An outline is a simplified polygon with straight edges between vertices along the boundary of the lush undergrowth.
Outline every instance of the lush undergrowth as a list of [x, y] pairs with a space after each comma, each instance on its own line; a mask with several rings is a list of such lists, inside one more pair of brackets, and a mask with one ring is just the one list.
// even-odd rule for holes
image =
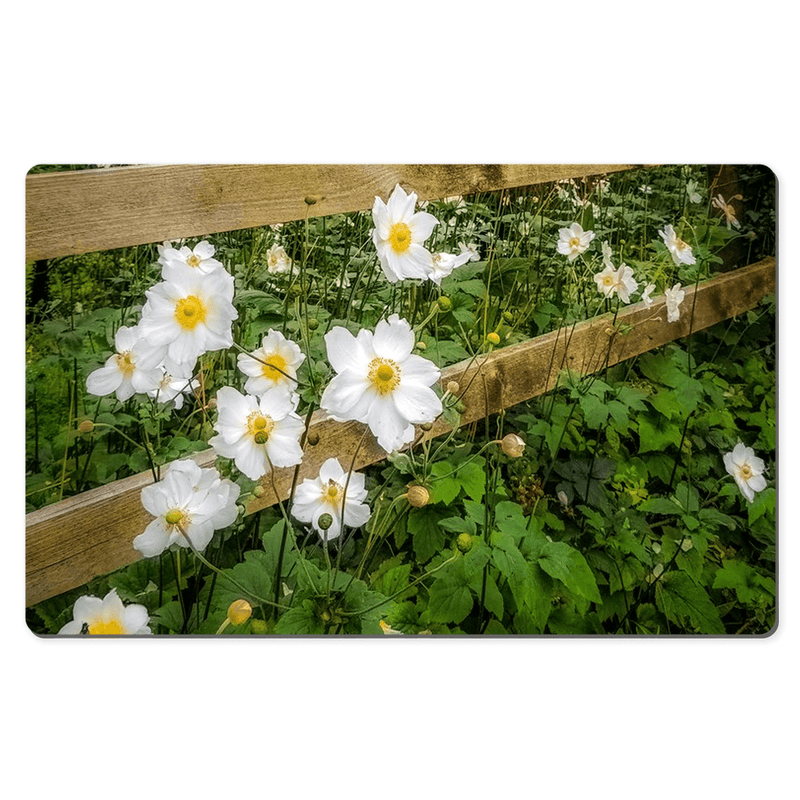
[[[222, 494], [202, 546], [185, 536], [177, 508], [166, 512], [164, 547], [136, 545], [147, 558], [28, 610], [28, 624], [36, 633], [57, 633], [75, 618], [82, 597], [116, 594], [128, 608], [141, 605], [151, 632], [216, 634], [426, 633], [503, 634], [764, 634], [775, 622], [775, 305], [769, 296], [748, 313], [590, 376], [563, 372], [557, 389], [528, 403], [412, 447], [374, 419], [367, 424], [388, 457], [359, 476], [345, 462], [326, 485], [362, 509], [331, 514], [301, 495], [248, 516], [241, 512], [248, 499], [265, 491], [272, 468], [300, 463], [268, 447], [262, 474], [242, 447], [223, 441], [231, 391], [250, 398], [247, 367], [262, 358], [264, 376], [292, 381], [299, 442], [307, 450], [303, 424], [319, 405], [344, 419], [342, 366], [330, 346], [407, 325], [413, 352], [372, 360], [396, 373], [369, 372], [380, 397], [393, 397], [402, 366], [429, 362], [439, 368], [557, 329], [622, 308], [668, 296], [668, 309], [646, 324], [669, 325], [672, 314], [691, 315], [680, 291], [718, 272], [774, 253], [774, 181], [760, 168], [740, 168], [736, 190], [712, 182], [705, 167], [668, 167], [425, 204], [424, 211], [439, 220], [424, 247], [459, 260], [422, 280], [381, 270], [372, 213], [340, 215], [205, 237], [231, 281], [233, 346], [208, 348], [173, 393], [99, 391], [97, 375], [114, 351], [116, 334], [151, 314], [144, 294], [171, 276], [166, 248], [143, 246], [28, 266], [27, 510], [148, 469], [166, 485], [167, 465], [215, 444], [220, 454], [214, 479]], [[416, 396], [426, 408], [417, 420], [395, 410], [401, 420], [423, 429], [440, 413], [455, 425], [463, 408], [458, 385], [428, 401], [419, 383]], [[302, 353], [294, 368], [287, 349], [279, 362], [252, 353], [279, 333]], [[257, 445], [278, 437], [263, 399], [248, 409], [267, 418], [268, 433], [249, 432]]]

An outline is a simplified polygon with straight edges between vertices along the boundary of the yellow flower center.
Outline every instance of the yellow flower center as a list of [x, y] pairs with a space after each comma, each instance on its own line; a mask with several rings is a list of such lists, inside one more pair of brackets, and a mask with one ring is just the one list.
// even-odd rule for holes
[[392, 225], [389, 235], [389, 241], [395, 253], [403, 253], [408, 249], [411, 243], [411, 231], [408, 225], [403, 222], [399, 222]]
[[89, 635], [106, 635], [123, 634], [123, 630], [120, 621], [113, 619], [107, 622], [97, 621], [89, 625]]
[[180, 524], [184, 517], [183, 512], [178, 509], [172, 509], [166, 513], [165, 520], [168, 525], [173, 526]]
[[338, 501], [341, 488], [333, 479], [329, 479], [328, 484], [323, 493], [323, 501], [332, 505], [336, 505]]
[[577, 237], [573, 237], [569, 240], [569, 244], [571, 248], [575, 249], [579, 248], [581, 244], [580, 240], [581, 239]]
[[610, 275], [605, 275], [603, 278], [603, 283], [605, 286], [609, 286], [613, 284], [614, 282], [614, 276]]
[[200, 259], [197, 255], [193, 254], [187, 258], [186, 262], [188, 266], [193, 267], [198, 267], [200, 264]]
[[368, 378], [380, 394], [384, 395], [390, 393], [396, 388], [400, 381], [400, 368], [394, 360], [379, 358], [374, 358], [369, 365]]
[[689, 246], [687, 243], [682, 240], [678, 238], [676, 238], [675, 242], [675, 246], [677, 250], [683, 250], [688, 248]]
[[746, 481], [750, 479], [753, 475], [752, 470], [749, 464], [745, 464], [740, 467], [740, 476]]
[[197, 324], [201, 323], [205, 320], [207, 309], [203, 302], [196, 296], [190, 295], [179, 300], [176, 305], [174, 315], [177, 322], [186, 330], [191, 330], [195, 328]]
[[287, 362], [281, 355], [274, 353], [263, 360], [267, 363], [262, 364], [262, 372], [263, 376], [277, 382], [285, 379], [285, 375], [281, 373], [287, 373]]
[[115, 356], [117, 367], [127, 379], [131, 376], [135, 369], [135, 368], [130, 351], [125, 351]]
[[253, 436], [255, 443], [260, 444], [264, 444], [268, 441], [270, 433], [273, 429], [275, 424], [272, 418], [257, 411], [252, 413], [247, 420], [248, 433]]

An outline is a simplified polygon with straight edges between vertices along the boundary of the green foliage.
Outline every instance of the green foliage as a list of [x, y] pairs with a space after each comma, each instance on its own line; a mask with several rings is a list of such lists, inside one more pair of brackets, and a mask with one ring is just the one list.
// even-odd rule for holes
[[[556, 362], [541, 365], [559, 384], [545, 395], [462, 429], [459, 399], [446, 397], [444, 416], [455, 432], [415, 446], [366, 471], [372, 517], [366, 525], [329, 542], [273, 507], [217, 533], [201, 564], [188, 551], [136, 563], [29, 611], [29, 625], [39, 633], [55, 633], [71, 619], [72, 605], [81, 594], [103, 595], [113, 587], [124, 602], [144, 604], [157, 633], [216, 635], [383, 635], [384, 625], [403, 635], [555, 635], [766, 634], [775, 624], [775, 301], [768, 297], [751, 312], [589, 376]], [[235, 341], [254, 349], [269, 329], [281, 330], [307, 354], [298, 376], [301, 413], [315, 409], [331, 375], [324, 335], [336, 325], [355, 333], [396, 312], [414, 326], [418, 353], [441, 367], [468, 360], [479, 364], [490, 332], [506, 345], [553, 331], [563, 340], [575, 322], [616, 309], [595, 291], [592, 275], [602, 269], [600, 243], [609, 242], [615, 263], [631, 264], [640, 284], [691, 286], [717, 268], [719, 249], [739, 238], [703, 205], [686, 202], [686, 179], [703, 180], [701, 167], [665, 167], [586, 183], [568, 182], [547, 187], [433, 202], [427, 207], [441, 221], [428, 244], [438, 252], [458, 253], [458, 242], [476, 243], [481, 254], [436, 284], [385, 281], [368, 243], [373, 222], [370, 213], [338, 215], [207, 237], [235, 279]], [[34, 269], [28, 277], [26, 501], [30, 510], [206, 449], [217, 416], [210, 401], [222, 385], [244, 386], [234, 351], [207, 354], [202, 360], [202, 384], [177, 410], [154, 402], [88, 396], [85, 377], [107, 361], [117, 328], [137, 322], [145, 292], [159, 277], [155, 245], [61, 260], [49, 265], [47, 299], [33, 297]], [[740, 440], [766, 461], [768, 487], [748, 503], [725, 470], [722, 459]], [[577, 221], [597, 234], [589, 250], [572, 263], [556, 252], [557, 230]], [[668, 223], [692, 245], [698, 264], [676, 266], [656, 232]], [[752, 208], [753, 254], [774, 244], [774, 212]], [[507, 458], [493, 442], [512, 430], [527, 442], [521, 458]], [[289, 273], [270, 273], [266, 253], [279, 242], [294, 262]], [[243, 625], [226, 624], [228, 606], [241, 598], [252, 604], [252, 617]], [[411, 508], [403, 496], [412, 483], [430, 491], [428, 505]], [[243, 503], [256, 487], [223, 459], [217, 465], [242, 487]], [[650, 196], [638, 191], [645, 179], [654, 189]], [[497, 388], [487, 379], [485, 392], [494, 399]], [[86, 433], [77, 426], [88, 419], [94, 427]]]

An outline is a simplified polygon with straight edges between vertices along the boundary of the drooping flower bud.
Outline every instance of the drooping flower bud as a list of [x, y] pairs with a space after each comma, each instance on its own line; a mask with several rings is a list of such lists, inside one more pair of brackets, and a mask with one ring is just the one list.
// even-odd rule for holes
[[524, 440], [516, 434], [512, 433], [508, 433], [501, 441], [501, 449], [508, 457], [517, 458], [523, 454], [525, 446]]
[[237, 626], [242, 624], [248, 620], [252, 613], [252, 607], [249, 602], [243, 599], [240, 599], [233, 602], [229, 607], [227, 613], [227, 617], [231, 624]]
[[423, 507], [429, 503], [430, 499], [430, 493], [424, 486], [418, 485], [412, 485], [407, 492], [407, 498], [409, 503], [412, 507], [419, 508]]

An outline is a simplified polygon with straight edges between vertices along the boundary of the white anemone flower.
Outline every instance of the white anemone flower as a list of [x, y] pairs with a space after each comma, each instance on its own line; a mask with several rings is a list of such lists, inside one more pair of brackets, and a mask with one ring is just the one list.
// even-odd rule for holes
[[681, 283], [677, 283], [670, 289], [666, 289], [665, 294], [666, 305], [668, 314], [667, 321], [672, 322], [678, 321], [680, 317], [680, 312], [679, 307], [685, 297], [685, 292], [681, 287]]
[[477, 244], [473, 243], [466, 244], [462, 242], [458, 242], [458, 246], [461, 254], [467, 253], [467, 251], [470, 255], [469, 261], [475, 261], [475, 262], [480, 260], [480, 256]]
[[276, 244], [271, 246], [267, 253], [267, 269], [270, 274], [277, 274], [284, 273], [290, 270], [292, 264], [292, 260], [288, 256], [283, 246]]
[[222, 479], [215, 468], [201, 469], [192, 459], [173, 462], [162, 480], [143, 489], [141, 493], [142, 504], [147, 511], [156, 518], [133, 540], [133, 547], [146, 557], [153, 557], [161, 554], [173, 544], [186, 548], [192, 546], [199, 551], [204, 550], [210, 542], [215, 530], [227, 527], [235, 521], [238, 511], [236, 504], [241, 488], [230, 480]]
[[305, 357], [297, 344], [285, 338], [282, 333], [269, 329], [268, 333], [263, 337], [261, 346], [249, 354], [240, 352], [237, 359], [239, 369], [248, 377], [244, 387], [245, 391], [252, 395], [260, 395], [273, 386], [280, 385], [293, 392], [297, 384], [296, 378], [297, 372]]
[[667, 224], [663, 231], [658, 231], [671, 255], [676, 266], [682, 263], [689, 265], [695, 264], [696, 260], [689, 245], [677, 236], [671, 224]]
[[655, 284], [651, 283], [647, 284], [642, 294], [641, 300], [643, 301], [646, 308], [652, 307], [654, 303], [650, 296], [655, 289], [656, 288]]
[[[365, 524], [370, 517], [371, 512], [366, 502], [367, 493], [364, 474], [345, 472], [336, 458], [329, 458], [321, 466], [317, 479], [305, 479], [296, 489], [291, 513], [299, 522], [310, 523], [324, 541], [329, 541], [340, 536], [343, 524], [349, 527], [358, 527]], [[332, 519], [331, 525], [326, 529], [319, 524], [320, 517], [328, 513]]]
[[151, 345], [166, 346], [165, 369], [172, 374], [190, 374], [199, 356], [208, 351], [230, 348], [233, 343], [231, 324], [239, 316], [232, 303], [234, 289], [232, 276], [223, 269], [206, 274], [185, 272], [169, 281], [160, 282], [146, 292], [147, 299], [142, 309], [141, 329], [143, 338]]
[[189, 376], [175, 376], [162, 369], [162, 376], [159, 385], [154, 389], [147, 392], [148, 396], [163, 404], [171, 404], [171, 408], [177, 410], [182, 408], [184, 401], [184, 395], [190, 394], [200, 387], [200, 383]]
[[390, 453], [413, 440], [415, 433], [414, 425], [432, 422], [442, 411], [442, 402], [431, 387], [440, 377], [440, 371], [431, 361], [411, 353], [414, 346], [414, 334], [408, 322], [395, 314], [379, 322], [374, 333], [362, 329], [356, 337], [343, 327], [335, 327], [325, 336], [328, 358], [337, 374], [326, 388], [321, 399], [321, 407], [337, 421], [355, 420], [367, 424], [382, 448]]
[[436, 253], [432, 254], [432, 267], [428, 276], [430, 280], [439, 287], [443, 278], [451, 274], [453, 270], [461, 266], [471, 260], [471, 253], [468, 251], [457, 255], [445, 253]]
[[58, 632], [59, 634], [72, 635], [84, 633], [91, 635], [141, 635], [152, 634], [148, 625], [149, 617], [146, 606], [137, 604], [124, 605], [118, 596], [116, 589], [111, 589], [103, 599], [93, 596], [83, 596], [77, 599], [73, 608], [73, 620], [62, 627]]
[[298, 399], [296, 394], [288, 392], [283, 386], [275, 385], [264, 392], [260, 398], [250, 395], [243, 395], [231, 387], [223, 387], [217, 393], [218, 418], [214, 428], [218, 434], [210, 438], [209, 443], [220, 456], [234, 459], [237, 468], [250, 479], [257, 480], [269, 472], [271, 467], [289, 467], [300, 463], [303, 455], [299, 440], [305, 428], [304, 422], [295, 412]]
[[765, 465], [762, 459], [755, 456], [753, 449], [740, 442], [734, 447], [732, 452], [723, 455], [723, 461], [728, 473], [733, 476], [739, 489], [748, 502], [753, 503], [755, 492], [759, 492], [765, 489], [767, 485], [764, 475]]
[[595, 235], [593, 231], [584, 231], [581, 225], [576, 222], [568, 228], [559, 229], [559, 239], [557, 245], [557, 252], [567, 256], [568, 261], [573, 261], [581, 254], [587, 250]]
[[638, 283], [633, 277], [633, 269], [623, 263], [616, 272], [617, 291], [621, 301], [626, 304], [630, 304], [630, 295], [638, 289]]
[[195, 271], [205, 275], [224, 268], [221, 262], [214, 257], [215, 247], [205, 240], [198, 243], [192, 250], [187, 246], [183, 246], [179, 249], [169, 246], [169, 242], [165, 242], [163, 247], [158, 245], [159, 257], [158, 261], [162, 266], [162, 278], [167, 281], [186, 272], [191, 273]]
[[397, 184], [386, 204], [377, 196], [373, 204], [372, 214], [375, 227], [372, 232], [372, 236], [381, 266], [387, 279], [393, 283], [405, 278], [425, 279], [429, 277], [432, 267], [432, 254], [421, 245], [431, 234], [438, 221], [432, 214], [422, 211], [414, 213], [417, 197], [415, 192], [408, 194]]
[[610, 298], [618, 288], [618, 274], [612, 265], [607, 264], [601, 272], [596, 273], [593, 277], [597, 285], [598, 289], [606, 298]]
[[133, 327], [121, 326], [115, 334], [115, 346], [117, 353], [111, 356], [102, 367], [89, 374], [86, 381], [87, 390], [91, 395], [102, 396], [114, 393], [120, 401], [125, 401], [137, 393], [147, 393], [159, 385], [162, 375], [159, 365], [165, 353], [165, 347], [148, 345], [142, 338], [142, 332], [139, 326]]

